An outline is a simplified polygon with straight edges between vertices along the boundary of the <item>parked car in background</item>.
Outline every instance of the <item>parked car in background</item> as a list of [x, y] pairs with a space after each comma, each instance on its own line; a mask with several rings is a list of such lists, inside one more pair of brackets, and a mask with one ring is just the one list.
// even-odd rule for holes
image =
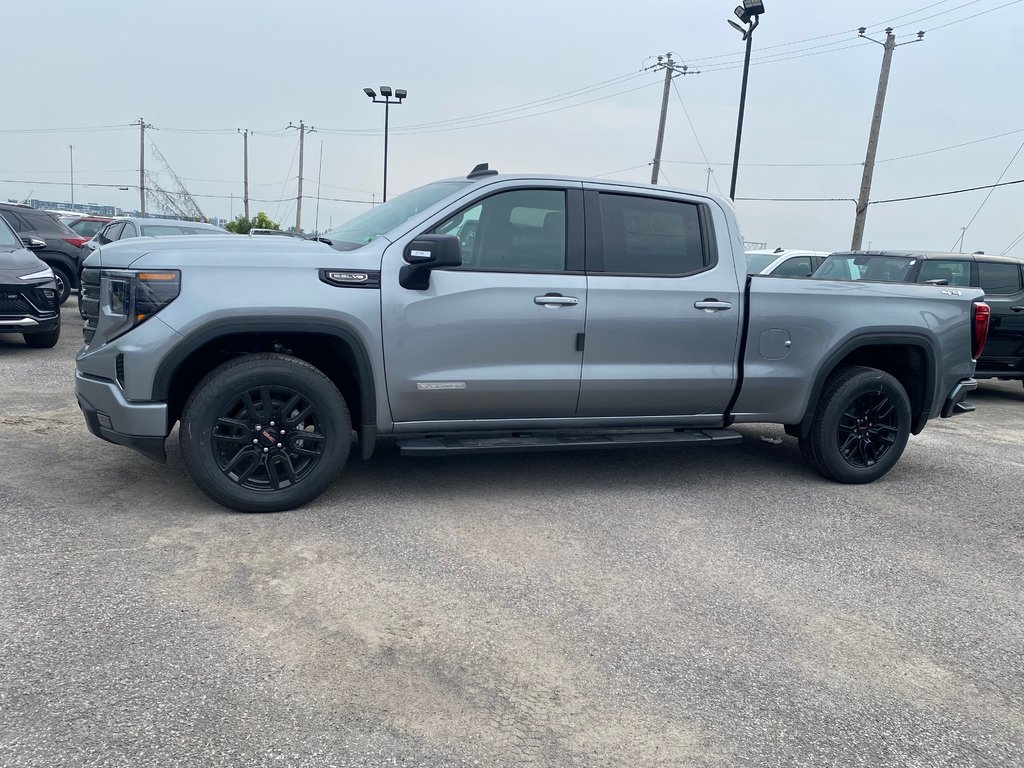
[[0, 216], [0, 333], [21, 333], [27, 346], [38, 348], [50, 348], [56, 345], [60, 334], [60, 314], [58, 300], [58, 292], [52, 269], [39, 259], [26, 247], [17, 233]]
[[90, 239], [101, 229], [107, 224], [113, 220], [112, 217], [92, 216], [62, 216], [61, 219], [67, 226], [80, 235]]
[[982, 288], [991, 313], [988, 338], [977, 364], [975, 376], [979, 378], [998, 378], [1024, 381], [1024, 261], [1014, 258], [983, 254], [882, 251], [874, 252], [845, 252], [832, 254], [814, 273], [813, 278], [827, 280], [929, 283], [948, 287], [953, 295], [959, 295], [959, 288]]
[[746, 251], [748, 274], [777, 275], [804, 277], [810, 276], [828, 256], [829, 252], [812, 251], [777, 248], [773, 250], [758, 250]]
[[72, 290], [79, 287], [80, 264], [84, 257], [82, 246], [88, 239], [75, 232], [53, 215], [26, 205], [11, 203], [0, 203], [0, 215], [20, 237], [35, 237], [43, 242], [42, 246], [33, 248], [36, 257], [51, 267], [59, 293], [59, 302], [63, 305]]
[[100, 246], [113, 242], [138, 237], [152, 237], [208, 234], [232, 234], [214, 225], [201, 222], [156, 218], [119, 217], [112, 220], [85, 243], [83, 259]]

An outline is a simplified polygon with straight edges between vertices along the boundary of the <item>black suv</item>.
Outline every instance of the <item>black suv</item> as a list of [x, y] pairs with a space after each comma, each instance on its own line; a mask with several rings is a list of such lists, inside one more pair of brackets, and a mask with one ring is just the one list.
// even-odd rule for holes
[[930, 283], [954, 290], [958, 287], [977, 287], [985, 291], [985, 301], [991, 308], [990, 328], [983, 352], [977, 363], [975, 377], [1024, 380], [1024, 261], [1015, 258], [982, 254], [943, 253], [894, 251], [873, 251], [869, 252], [843, 252], [831, 254], [811, 276], [816, 279]]
[[58, 288], [60, 305], [66, 301], [71, 290], [79, 288], [81, 245], [88, 240], [68, 227], [55, 216], [29, 206], [13, 203], [0, 203], [0, 216], [23, 238], [35, 238], [42, 242], [30, 245], [38, 258], [51, 267]]
[[0, 333], [21, 333], [28, 347], [49, 348], [56, 345], [60, 334], [60, 313], [57, 301], [58, 293], [51, 269], [26, 249], [17, 234], [0, 217]]

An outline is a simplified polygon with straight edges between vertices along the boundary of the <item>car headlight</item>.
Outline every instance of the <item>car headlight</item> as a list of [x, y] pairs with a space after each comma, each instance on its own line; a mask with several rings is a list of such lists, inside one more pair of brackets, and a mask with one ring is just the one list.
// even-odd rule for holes
[[18, 279], [27, 281], [30, 280], [36, 280], [40, 279], [53, 278], [53, 273], [51, 267], [45, 267], [44, 269], [27, 275], [20, 275]]
[[101, 278], [101, 296], [106, 297], [104, 312], [115, 322], [106, 334], [108, 340], [120, 336], [160, 311], [179, 295], [181, 283], [180, 270], [119, 271], [104, 271]]

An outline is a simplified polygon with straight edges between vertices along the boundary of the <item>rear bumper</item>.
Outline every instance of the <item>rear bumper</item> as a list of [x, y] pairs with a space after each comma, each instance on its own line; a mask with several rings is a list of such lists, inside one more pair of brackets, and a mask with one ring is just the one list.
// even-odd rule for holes
[[941, 418], [947, 418], [965, 413], [973, 412], [976, 408], [966, 401], [968, 394], [977, 389], [978, 383], [974, 378], [961, 380], [953, 389], [948, 396], [943, 407], [941, 414]]
[[164, 444], [166, 436], [166, 403], [132, 403], [125, 399], [116, 383], [78, 373], [76, 377], [76, 397], [91, 433], [112, 443], [132, 448], [155, 460], [162, 462], [167, 461]]

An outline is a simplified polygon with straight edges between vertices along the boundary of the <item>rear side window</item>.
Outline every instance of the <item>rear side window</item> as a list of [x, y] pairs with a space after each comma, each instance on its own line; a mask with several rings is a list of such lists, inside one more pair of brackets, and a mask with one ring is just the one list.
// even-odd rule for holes
[[62, 236], [71, 232], [65, 224], [45, 213], [25, 212], [24, 217], [32, 228], [39, 233], [47, 233]]
[[604, 268], [607, 273], [638, 275], [687, 275], [704, 270], [710, 264], [701, 237], [699, 206], [690, 203], [628, 195], [603, 193], [599, 195], [604, 239]]
[[118, 240], [124, 227], [124, 222], [116, 222], [108, 227], [103, 234], [103, 236], [107, 242]]
[[922, 264], [916, 282], [925, 282], [935, 280], [945, 280], [947, 285], [969, 287], [971, 283], [971, 262], [960, 260], [925, 260]]
[[171, 236], [188, 234], [181, 226], [167, 225], [149, 225], [141, 227], [143, 236], [149, 236], [153, 237], [162, 236]]
[[125, 239], [130, 238], [137, 237], [136, 226], [131, 222], [125, 222], [124, 230], [122, 231], [120, 239]]
[[1021, 272], [1020, 267], [1014, 264], [1008, 264], [979, 261], [978, 265], [980, 286], [986, 294], [999, 295], [1017, 294], [1021, 289]]
[[796, 257], [786, 261], [774, 270], [773, 274], [783, 276], [787, 276], [808, 277], [814, 270], [810, 256], [804, 257]]

